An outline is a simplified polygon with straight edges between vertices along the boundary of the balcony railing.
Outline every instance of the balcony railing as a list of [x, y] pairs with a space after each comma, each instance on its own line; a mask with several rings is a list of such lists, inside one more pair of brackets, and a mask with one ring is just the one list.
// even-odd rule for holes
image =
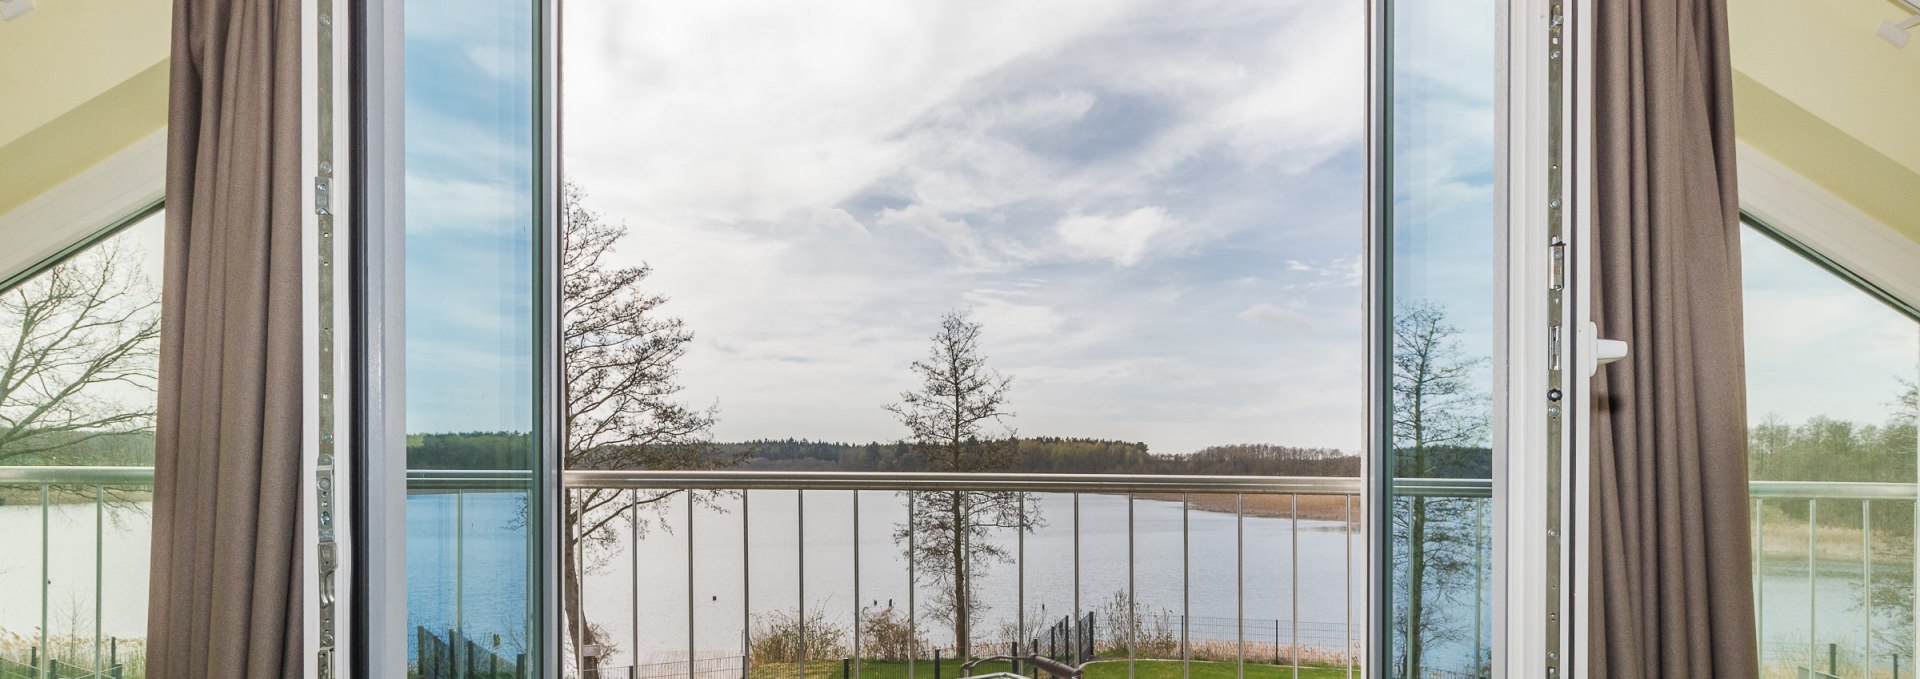
[[[150, 467], [0, 467], [0, 500], [15, 508], [30, 510], [7, 516], [8, 525], [0, 526], [0, 550], [13, 555], [12, 568], [36, 568], [39, 586], [30, 590], [13, 584], [24, 583], [23, 573], [0, 566], [1, 589], [14, 595], [38, 591], [38, 621], [29, 634], [9, 633], [0, 620], [0, 679], [126, 679], [144, 676], [143, 640], [125, 640], [107, 633], [103, 627], [108, 603], [106, 570], [110, 559], [120, 560], [133, 555], [108, 553], [107, 537], [120, 512], [132, 512], [143, 525], [147, 519], [139, 505], [151, 491], [154, 473]], [[82, 610], [70, 611], [66, 633], [52, 634], [56, 558], [60, 558], [63, 571], [72, 573], [71, 557], [81, 557], [91, 568], [91, 616]], [[63, 523], [78, 523], [91, 513], [91, 536], [84, 530], [64, 534], [58, 547], [54, 543], [56, 513]], [[22, 539], [36, 522], [39, 538], [36, 546]], [[136, 569], [143, 585], [147, 570], [143, 559]], [[24, 497], [28, 503], [37, 503], [37, 513], [18, 503]], [[145, 611], [145, 600], [138, 602], [138, 610]]]
[[[1920, 559], [1913, 558], [1914, 527], [1920, 520], [1915, 483], [1755, 481], [1750, 482], [1756, 626], [1762, 654], [1763, 676], [1824, 677], [1914, 677], [1914, 621], [1920, 618], [1920, 597], [1914, 597], [1914, 583], [1920, 582]], [[1908, 548], [1890, 556], [1883, 543], [1891, 541]], [[1776, 599], [1790, 599], [1791, 607], [1783, 611]], [[1802, 531], [1804, 536], [1783, 537], [1778, 533]], [[1882, 523], [1890, 528], [1876, 528], [1876, 515]]]
[[[1142, 620], [1151, 619], [1178, 637], [1154, 659], [1180, 661], [1184, 677], [1200, 659], [1232, 663], [1234, 673], [1243, 677], [1249, 662], [1282, 667], [1284, 677], [1318, 667], [1356, 672], [1365, 634], [1354, 614], [1364, 572], [1358, 551], [1360, 478], [1069, 474], [597, 470], [568, 472], [564, 483], [571, 492], [632, 492], [632, 499], [609, 504], [636, 507], [676, 494], [686, 495], [661, 521], [672, 529], [673, 555], [652, 547], [653, 558], [686, 558], [685, 606], [683, 660], [645, 663], [636, 651], [662, 630], [633, 616], [624, 642], [629, 643], [626, 665], [594, 664], [591, 657], [572, 658], [584, 676], [672, 676], [713, 679], [754, 676], [754, 609], [792, 612], [796, 635], [806, 638], [816, 604], [807, 594], [810, 534], [830, 531], [805, 518], [820, 496], [837, 497], [834, 518], [856, 537], [846, 545], [842, 590], [850, 590], [849, 624], [835, 626], [851, 638], [838, 657], [809, 657], [811, 647], [802, 641], [794, 657], [780, 659], [804, 676], [810, 663], [832, 665], [849, 679], [858, 679], [863, 665], [883, 662], [865, 648], [864, 623], [872, 612], [869, 577], [862, 572], [862, 521], [874, 521], [862, 500], [905, 503], [891, 512], [898, 525], [913, 526], [926, 501], [954, 493], [1002, 493], [1022, 504], [1013, 515], [1026, 522], [1028, 502], [1041, 501], [1064, 508], [1071, 557], [1038, 565], [1028, 559], [1028, 525], [1007, 526], [1001, 539], [1013, 573], [1011, 630], [1032, 630], [1029, 578], [1048, 566], [1065, 571], [1073, 614], [1059, 617], [1065, 629], [1010, 638], [1005, 633], [973, 635], [971, 655], [1054, 655], [1074, 664], [1098, 660], [1125, 664], [1127, 678], [1146, 659]], [[1123, 559], [1126, 619], [1096, 621], [1086, 601], [1082, 498], [1105, 497], [1105, 511], [1124, 515], [1125, 555], [1107, 554], [1099, 563], [1111, 571]], [[1285, 523], [1286, 596], [1281, 618], [1248, 615], [1247, 499], [1267, 498], [1264, 521]], [[904, 595], [906, 635], [915, 647], [893, 663], [908, 677], [959, 676], [959, 669], [938, 664], [954, 657], [952, 648], [924, 640], [919, 596], [930, 584], [915, 558], [903, 558], [905, 587], [899, 589], [899, 572], [881, 573]], [[702, 647], [701, 588], [713, 578], [733, 579], [742, 604], [735, 611], [737, 652]], [[796, 566], [781, 590], [785, 603], [752, 600], [750, 593], [771, 583], [754, 576], [753, 557], [770, 524], [791, 535], [792, 552], [776, 557]], [[1136, 505], [1147, 499], [1178, 502], [1179, 543], [1150, 552], [1139, 547]], [[1316, 585], [1339, 587], [1337, 610], [1301, 613], [1300, 575], [1306, 558], [1338, 562], [1338, 582]], [[1196, 561], [1231, 560], [1231, 586], [1211, 583], [1213, 611], [1229, 604], [1232, 615], [1197, 616], [1193, 574]], [[1134, 597], [1142, 565], [1178, 575], [1178, 602], [1153, 614]], [[1486, 499], [1490, 489], [1486, 480], [1407, 480], [1395, 485], [1403, 495]], [[1302, 498], [1321, 498], [1319, 532], [1337, 522], [1338, 551], [1315, 554], [1300, 548]], [[1195, 512], [1232, 515], [1230, 546], [1197, 550], [1192, 540]], [[640, 594], [662, 590], [659, 580], [642, 581], [641, 538], [636, 531], [619, 549], [631, 560], [629, 613], [641, 611]], [[701, 546], [718, 543], [742, 562], [723, 571], [691, 562]], [[890, 551], [912, 553], [920, 530], [900, 529]], [[717, 653], [730, 653], [726, 671], [711, 670]], [[776, 518], [766, 518], [766, 505], [778, 505]], [[705, 644], [730, 636], [708, 632]], [[1328, 519], [1328, 498], [1338, 507]], [[1216, 534], [1229, 529], [1214, 521]]]
[[[1913, 483], [1771, 482], [1752, 482], [1755, 582], [1759, 634], [1769, 672], [1815, 672], [1867, 677], [1916, 676], [1912, 653], [1915, 566], [1911, 556], [1917, 492]], [[1297, 505], [1303, 498], [1337, 497], [1339, 541], [1357, 551], [1359, 479], [1243, 477], [1156, 477], [1115, 475], [919, 474], [901, 473], [573, 471], [565, 475], [566, 487], [576, 493], [592, 489], [729, 498], [729, 523], [711, 526], [714, 511], [692, 513], [707, 522], [648, 539], [733, 543], [741, 558], [739, 587], [750, 592], [753, 525], [779, 522], [796, 532], [795, 549], [807, 550], [806, 497], [841, 495], [854, 502], [906, 501], [925, 493], [994, 491], [1037, 496], [1062, 507], [1067, 527], [1079, 528], [1082, 497], [1118, 498], [1130, 509], [1149, 498], [1177, 500], [1180, 531], [1190, 531], [1197, 497], [1233, 497], [1232, 508], [1259, 496]], [[0, 647], [0, 677], [137, 677], [143, 675], [141, 640], [103, 629], [104, 612], [115, 606], [145, 606], [112, 601], [107, 564], [140, 556], [108, 548], [112, 530], [140, 530], [149, 519], [140, 508], [152, 486], [152, 469], [135, 467], [0, 467], [0, 496], [29, 530], [9, 524], [14, 583], [37, 574], [38, 621], [17, 621], [11, 635], [27, 648]], [[1178, 610], [1161, 610], [1177, 636], [1175, 658], [1185, 666], [1207, 657], [1226, 662], [1308, 667], [1314, 657], [1342, 667], [1356, 662], [1362, 633], [1349, 602], [1334, 619], [1303, 619], [1296, 602], [1279, 616], [1247, 615], [1247, 547], [1243, 531], [1227, 553], [1203, 553], [1187, 540], [1151, 555], [1137, 549], [1133, 511], [1126, 520], [1128, 592], [1140, 564], [1152, 559], [1171, 559], [1189, 576], [1196, 561], [1232, 559], [1233, 582], [1227, 585], [1236, 615], [1193, 615], [1192, 583], [1181, 582]], [[414, 471], [408, 486], [423, 493], [493, 493], [525, 489], [525, 473], [478, 471]], [[625, 663], [629, 673], [667, 677], [707, 674], [749, 676], [751, 638], [741, 634], [735, 661], [705, 657], [694, 643], [677, 662]], [[58, 576], [83, 561], [91, 564], [91, 615], [80, 634], [54, 631], [55, 582], [73, 591], [87, 589]], [[1015, 629], [1028, 629], [1028, 575], [1045, 567], [1063, 567], [1080, 576], [1086, 555], [1077, 553], [1067, 564], [1029, 562], [1023, 537], [1014, 537]], [[1421, 480], [1396, 483], [1398, 494], [1443, 498], [1485, 498], [1486, 480]], [[1125, 638], [1138, 624], [1094, 622], [1110, 635], [1097, 639], [1095, 652], [1129, 667], [1144, 659], [1140, 640]], [[1290, 572], [1298, 575], [1302, 559], [1338, 559], [1350, 575], [1341, 598], [1359, 597], [1359, 553], [1323, 554], [1281, 548]], [[784, 606], [807, 611], [805, 559], [795, 560], [793, 601]], [[910, 654], [905, 671], [932, 677], [930, 648]], [[1293, 525], [1282, 540], [1297, 541], [1303, 520], [1296, 511], [1263, 517]], [[694, 640], [703, 610], [690, 603], [681, 633]], [[685, 589], [720, 574], [692, 570]], [[793, 508], [795, 516], [767, 516], [769, 503]], [[1074, 610], [1091, 610], [1076, 578]], [[908, 620], [919, 627], [919, 601], [910, 594]], [[54, 530], [56, 519], [84, 525], [84, 530]], [[806, 658], [838, 671], [842, 658]], [[926, 586], [921, 574], [908, 573], [915, 593]], [[743, 632], [753, 626], [749, 611], [736, 617]], [[854, 591], [867, 585], [862, 573], [850, 572]], [[1011, 640], [994, 639], [994, 653], [1009, 651]], [[791, 503], [761, 501], [767, 495], [791, 495]], [[1226, 510], [1238, 528], [1249, 514]], [[1022, 654], [1035, 651], [1032, 637], [1020, 641]], [[854, 651], [849, 674], [864, 663]], [[849, 612], [858, 617], [871, 609], [855, 605]], [[1800, 535], [1783, 546], [1783, 531]], [[624, 557], [641, 557], [627, 542]], [[1140, 606], [1135, 621], [1152, 615]], [[1067, 543], [1081, 547], [1077, 530]], [[1905, 587], [1905, 597], [1884, 594]], [[868, 643], [856, 632], [852, 644]]]

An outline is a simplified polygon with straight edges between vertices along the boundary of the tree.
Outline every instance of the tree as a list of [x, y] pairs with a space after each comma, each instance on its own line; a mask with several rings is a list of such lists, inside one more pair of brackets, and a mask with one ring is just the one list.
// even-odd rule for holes
[[72, 465], [101, 462], [87, 457], [109, 436], [152, 433], [159, 330], [159, 294], [138, 268], [139, 252], [118, 238], [109, 238], [0, 295], [0, 389], [0, 464]]
[[[1444, 311], [1435, 304], [1420, 302], [1400, 306], [1393, 325], [1392, 429], [1397, 478], [1427, 478], [1456, 476], [1481, 464], [1470, 457], [1483, 456], [1487, 424], [1486, 405], [1473, 380], [1481, 359], [1467, 357], [1457, 339], [1460, 330], [1446, 323]], [[1404, 499], [1406, 510], [1393, 512], [1395, 536], [1405, 547], [1395, 552], [1396, 565], [1405, 566], [1406, 597], [1397, 626], [1406, 634], [1403, 677], [1421, 676], [1427, 643], [1457, 634], [1441, 613], [1428, 607], [1430, 596], [1452, 597], [1466, 575], [1479, 579], [1471, 557], [1477, 546], [1467, 528], [1476, 518], [1472, 501], [1416, 496]]]
[[[987, 367], [979, 342], [982, 326], [961, 310], [944, 315], [927, 359], [911, 363], [911, 370], [921, 383], [918, 389], [901, 393], [900, 401], [886, 407], [908, 430], [907, 442], [929, 470], [952, 473], [1003, 471], [1014, 461], [1018, 442], [1005, 420], [1014, 415], [1006, 408], [1012, 380]], [[975, 595], [976, 575], [989, 564], [1010, 562], [1006, 548], [985, 539], [992, 529], [1032, 530], [1039, 521], [1038, 504], [1026, 494], [1014, 492], [940, 491], [913, 493], [917, 510], [895, 532], [897, 541], [913, 544], [907, 555], [921, 572], [929, 574], [938, 589], [927, 616], [950, 625], [960, 658], [971, 656], [972, 620], [987, 607]]]
[[[608, 256], [627, 232], [585, 207], [585, 193], [570, 183], [565, 188], [562, 252], [562, 351], [566, 405], [563, 417], [566, 467], [572, 469], [696, 469], [728, 466], [739, 459], [714, 445], [711, 431], [717, 420], [717, 406], [695, 409], [676, 400], [682, 389], [676, 364], [695, 337], [682, 321], [659, 312], [668, 299], [642, 290], [650, 266], [616, 266]], [[567, 496], [564, 564], [566, 588], [563, 597], [577, 656], [584, 645], [600, 643], [601, 630], [582, 619], [581, 576], [593, 563], [587, 551], [605, 551], [618, 540], [623, 525], [642, 531], [678, 491], [638, 492], [596, 488], [572, 490]]]

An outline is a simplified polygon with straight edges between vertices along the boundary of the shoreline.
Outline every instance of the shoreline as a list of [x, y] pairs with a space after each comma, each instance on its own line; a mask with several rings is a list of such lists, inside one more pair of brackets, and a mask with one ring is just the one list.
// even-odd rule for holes
[[[1361, 513], [1356, 501], [1344, 495], [1298, 495], [1299, 519], [1337, 521], [1349, 518], [1341, 506], [1346, 503], [1352, 510], [1350, 521], [1358, 527]], [[1245, 498], [1244, 514], [1251, 517], [1268, 518], [1289, 518], [1292, 514], [1294, 495], [1248, 494]], [[1240, 496], [1227, 494], [1188, 495], [1187, 500], [1194, 510], [1225, 514], [1235, 514]], [[1173, 493], [1136, 494], [1137, 498], [1179, 503], [1182, 495]]]

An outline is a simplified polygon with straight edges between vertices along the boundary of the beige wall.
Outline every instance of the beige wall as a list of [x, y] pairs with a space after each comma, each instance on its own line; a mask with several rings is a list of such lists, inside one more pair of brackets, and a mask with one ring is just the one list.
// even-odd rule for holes
[[1729, 0], [1735, 70], [1736, 126], [1739, 137], [1874, 218], [1920, 242], [1920, 35], [1905, 49], [1896, 48], [1875, 35], [1879, 22], [1910, 17], [1912, 11], [1890, 0]]
[[0, 22], [0, 106], [0, 216], [10, 212], [22, 204], [164, 127], [171, 4], [168, 0], [41, 0], [33, 10], [15, 20]]

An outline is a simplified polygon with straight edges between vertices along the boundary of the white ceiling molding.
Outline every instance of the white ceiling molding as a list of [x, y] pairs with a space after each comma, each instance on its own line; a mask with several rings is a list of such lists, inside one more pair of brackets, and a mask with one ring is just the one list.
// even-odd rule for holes
[[8, 280], [117, 222], [161, 201], [164, 195], [165, 153], [165, 131], [159, 131], [139, 140], [83, 172], [0, 217], [0, 281]]
[[1875, 219], [1770, 156], [1742, 141], [1737, 145], [1740, 203], [1744, 211], [1911, 307], [1920, 308], [1920, 244]]

